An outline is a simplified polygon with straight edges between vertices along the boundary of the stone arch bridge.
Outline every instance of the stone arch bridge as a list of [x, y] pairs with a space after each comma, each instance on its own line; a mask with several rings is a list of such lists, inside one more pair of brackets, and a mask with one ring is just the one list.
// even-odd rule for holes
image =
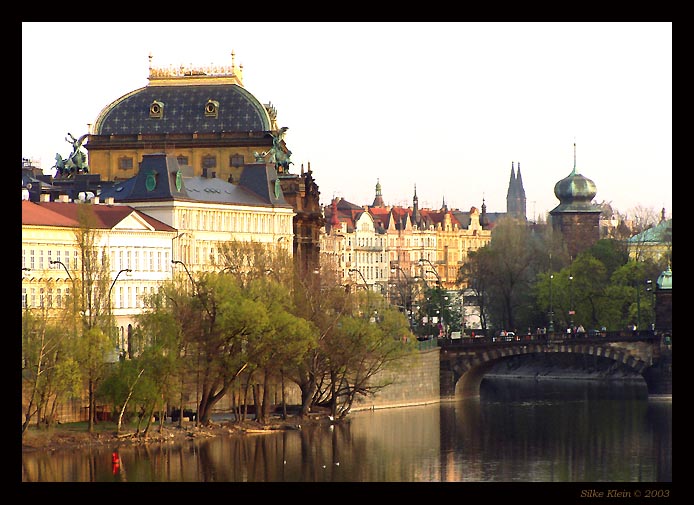
[[649, 395], [671, 394], [672, 377], [671, 340], [650, 332], [642, 332], [646, 335], [617, 334], [587, 338], [546, 339], [540, 340], [530, 336], [508, 342], [495, 342], [487, 338], [440, 342], [440, 379], [441, 397], [460, 397], [479, 396], [481, 379], [500, 361], [519, 356], [554, 353], [590, 356], [611, 360], [614, 366], [625, 368], [629, 371], [643, 376], [648, 388]]

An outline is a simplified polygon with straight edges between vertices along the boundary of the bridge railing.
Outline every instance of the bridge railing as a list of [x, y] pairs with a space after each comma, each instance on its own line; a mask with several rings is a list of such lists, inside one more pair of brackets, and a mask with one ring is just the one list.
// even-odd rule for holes
[[570, 343], [589, 342], [593, 343], [625, 341], [649, 341], [658, 340], [662, 337], [652, 330], [642, 330], [634, 332], [630, 330], [622, 330], [619, 331], [591, 332], [570, 334], [557, 332], [553, 333], [548, 333], [517, 335], [511, 337], [505, 336], [499, 336], [493, 337], [489, 336], [463, 337], [454, 339], [448, 338], [438, 338], [438, 347], [487, 345], [502, 346], [515, 345], [525, 343]]

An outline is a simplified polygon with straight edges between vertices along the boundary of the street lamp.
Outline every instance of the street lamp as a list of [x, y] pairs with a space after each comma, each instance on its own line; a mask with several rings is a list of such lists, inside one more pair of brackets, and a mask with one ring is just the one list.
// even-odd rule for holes
[[[191, 234], [188, 232], [181, 232], [176, 235], [176, 236], [172, 238], [172, 246], [171, 251], [172, 249], [172, 255], [173, 257], [175, 251], [174, 246], [174, 241], [185, 236], [191, 237]], [[181, 250], [180, 249], [180, 244], [179, 246], [179, 257], [185, 257], [184, 255], [180, 254]], [[172, 264], [174, 262], [173, 258], [172, 260]]]
[[[196, 374], [196, 407], [195, 426], [198, 427], [199, 413], [199, 368], [200, 352], [198, 348], [196, 354], [197, 359]], [[185, 263], [179, 260], [175, 260], [171, 259], [172, 264], [179, 264], [183, 266], [191, 282], [193, 290], [193, 296], [195, 296], [196, 291], [196, 287], [195, 282], [187, 267]], [[183, 413], [183, 402], [181, 402], [181, 407], [179, 415], [179, 427], [183, 426], [182, 425]]]
[[395, 264], [391, 264], [391, 273], [401, 272], [403, 274], [407, 288], [407, 295], [404, 300], [405, 310], [409, 312], [409, 316], [411, 329], [413, 329], [414, 324], [413, 322], [413, 318], [411, 302], [411, 291], [410, 278], [406, 273], [399, 265]]
[[65, 270], [72, 284], [73, 309], [74, 312], [76, 312], [76, 302], [75, 281], [67, 267], [62, 261], [58, 260], [52, 260], [49, 264], [56, 265], [61, 265]]
[[[129, 274], [133, 271], [130, 269], [121, 269], [117, 274], [114, 279], [109, 288], [108, 294], [108, 298], [109, 316], [113, 315], [112, 314], [112, 300], [111, 296], [112, 290], [121, 273], [125, 273]], [[132, 352], [129, 344], [128, 349], [131, 353]], [[124, 342], [122, 342], [123, 346], [124, 348]], [[132, 353], [130, 357], [132, 358]]]
[[553, 273], [550, 273], [549, 280], [549, 326], [548, 330], [551, 335], [554, 331], [553, 310], [552, 284], [552, 281], [554, 276]]
[[173, 264], [179, 264], [183, 266], [191, 282], [193, 289], [194, 293], [195, 291], [195, 282], [188, 269], [188, 268], [185, 263], [179, 260], [171, 260], [172, 265]]
[[570, 297], [569, 306], [569, 325], [573, 333], [574, 322], [573, 317], [575, 312], [573, 309], [573, 275], [570, 273], [568, 278], [569, 282], [569, 293]]
[[355, 272], [358, 273], [362, 280], [363, 281], [366, 292], [367, 302], [367, 312], [371, 317], [371, 310], [370, 297], [369, 293], [370, 289], [368, 284], [363, 274], [359, 269], [355, 268], [351, 268], [347, 271], [351, 273]]
[[358, 273], [362, 280], [366, 289], [368, 290], [369, 288], [368, 284], [362, 272], [358, 269], [354, 268], [351, 268], [347, 271], [350, 273], [354, 273], [352, 272]]
[[651, 324], [650, 329], [653, 330], [655, 325], [655, 304], [654, 300], [655, 298], [655, 294], [653, 288], [653, 283], [651, 279], [647, 279], [646, 282], [646, 291], [651, 293]]
[[438, 274], [435, 270], [429, 270], [424, 273], [433, 273], [436, 275], [437, 279], [437, 285], [439, 293], [439, 299], [440, 319], [440, 323], [443, 329], [443, 300], [442, 285], [441, 280]]

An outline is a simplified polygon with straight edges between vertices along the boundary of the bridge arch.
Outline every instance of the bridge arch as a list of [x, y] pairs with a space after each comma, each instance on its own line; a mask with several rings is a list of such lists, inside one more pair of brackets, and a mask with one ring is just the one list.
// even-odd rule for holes
[[652, 356], [649, 348], [643, 348], [640, 352], [606, 343], [527, 343], [519, 342], [503, 346], [482, 346], [477, 350], [466, 347], [457, 351], [453, 348], [443, 349], [441, 353], [441, 393], [443, 397], [463, 397], [479, 396], [481, 383], [485, 375], [499, 362], [518, 356], [545, 354], [567, 354], [591, 356], [612, 362], [612, 367], [607, 371], [610, 375], [621, 368], [644, 377], [651, 393], [651, 386], [648, 380], [647, 373], [652, 364]]

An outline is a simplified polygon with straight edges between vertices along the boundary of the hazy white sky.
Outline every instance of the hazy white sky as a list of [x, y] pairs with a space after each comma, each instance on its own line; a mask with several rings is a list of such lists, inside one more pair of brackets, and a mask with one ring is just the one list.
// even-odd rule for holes
[[56, 152], [65, 157], [72, 151], [64, 137], [82, 135], [104, 107], [128, 92], [147, 85], [149, 52], [155, 66], [230, 64], [232, 49], [243, 68], [244, 87], [262, 103], [272, 102], [278, 112], [278, 125], [289, 127], [285, 139], [292, 154], [294, 174], [310, 162], [325, 205], [335, 195], [360, 205], [372, 203], [378, 179], [387, 205], [411, 205], [415, 184], [421, 207], [439, 208], [444, 198], [449, 208], [480, 207], [484, 197], [489, 212], [505, 212], [511, 162], [520, 162], [529, 218], [548, 212], [559, 203], [552, 191], [556, 182], [570, 174], [574, 161], [574, 141], [577, 147], [577, 172], [594, 181], [597, 187], [596, 202], [607, 201], [623, 213], [637, 206], [672, 212], [672, 24], [664, 22], [629, 23], [589, 22], [565, 23], [322, 22], [156, 23], [151, 22], [77, 23], [66, 37], [64, 23], [33, 22], [22, 25], [22, 156], [40, 160], [45, 172], [54, 164]]

